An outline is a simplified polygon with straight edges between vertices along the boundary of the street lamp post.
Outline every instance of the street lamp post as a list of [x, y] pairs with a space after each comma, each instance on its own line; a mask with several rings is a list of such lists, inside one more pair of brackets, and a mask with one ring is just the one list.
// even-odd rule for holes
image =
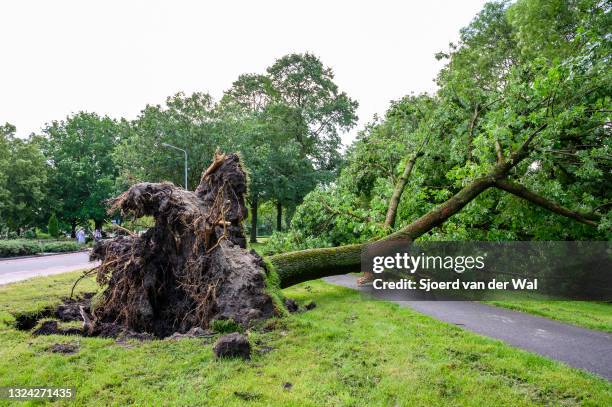
[[185, 190], [188, 190], [188, 158], [187, 151], [185, 150], [169, 144], [167, 143], [162, 143], [162, 146], [178, 150], [183, 152], [184, 154], [184, 184]]

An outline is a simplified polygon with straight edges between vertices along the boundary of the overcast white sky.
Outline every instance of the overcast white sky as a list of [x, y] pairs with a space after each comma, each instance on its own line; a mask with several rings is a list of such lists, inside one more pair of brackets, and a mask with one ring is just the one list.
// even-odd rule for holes
[[[207, 91], [217, 99], [241, 73], [262, 72], [277, 58], [291, 52], [313, 52], [335, 71], [337, 84], [359, 103], [360, 127], [376, 113], [383, 114], [389, 102], [411, 92], [433, 91], [436, 87], [432, 80], [441, 66], [434, 58], [435, 52], [448, 49], [448, 43], [457, 39], [459, 29], [467, 24], [485, 3], [481, 0], [413, 0], [342, 1], [338, 0], [290, 1], [286, 0], [202, 1], [110, 1], [21, 0], [0, 2], [0, 53], [0, 121], [16, 124], [19, 137], [39, 131], [45, 123], [80, 110], [93, 111], [115, 117], [134, 118], [146, 104], [161, 104], [166, 97], [177, 92]], [[342, 138], [348, 143], [356, 133], [357, 128]]]

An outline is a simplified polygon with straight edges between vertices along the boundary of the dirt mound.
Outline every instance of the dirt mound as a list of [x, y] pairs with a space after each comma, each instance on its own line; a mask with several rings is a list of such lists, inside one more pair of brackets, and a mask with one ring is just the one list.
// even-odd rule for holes
[[237, 154], [225, 155], [217, 153], [212, 164], [203, 174], [196, 192], [185, 191], [169, 183], [143, 183], [135, 185], [111, 202], [110, 212], [120, 212], [125, 216], [153, 216], [156, 225], [140, 236], [130, 235], [102, 241], [94, 246], [91, 257], [102, 262], [97, 271], [97, 280], [105, 288], [101, 299], [94, 309], [84, 312], [85, 328], [88, 335], [104, 335], [108, 323], [133, 332], [153, 334], [158, 337], [166, 337], [176, 332], [185, 333], [195, 327], [206, 329], [212, 320], [230, 319], [246, 327], [253, 321], [270, 317], [275, 311], [271, 298], [266, 292], [265, 265], [260, 257], [247, 250], [242, 224], [247, 212], [244, 202], [246, 190], [246, 176]]

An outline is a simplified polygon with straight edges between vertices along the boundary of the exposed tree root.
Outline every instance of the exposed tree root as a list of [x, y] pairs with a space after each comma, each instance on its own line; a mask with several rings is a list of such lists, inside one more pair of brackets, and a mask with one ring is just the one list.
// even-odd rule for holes
[[195, 327], [206, 328], [213, 319], [231, 319], [245, 326], [255, 320], [272, 316], [275, 311], [271, 298], [266, 291], [265, 266], [260, 257], [247, 251], [242, 222], [247, 213], [244, 203], [246, 188], [246, 177], [237, 155], [216, 154], [213, 163], [205, 172], [195, 192], [186, 191], [169, 183], [143, 183], [135, 185], [111, 202], [110, 210], [138, 217], [149, 215], [154, 217], [156, 225], [140, 236], [122, 236], [99, 243], [94, 247], [91, 258], [103, 261], [97, 270], [97, 281], [105, 287], [100, 301], [91, 311], [91, 317], [85, 313], [84, 319], [87, 331], [93, 334], [106, 324], [113, 324], [137, 332], [146, 332], [162, 338], [176, 332], [184, 333]]

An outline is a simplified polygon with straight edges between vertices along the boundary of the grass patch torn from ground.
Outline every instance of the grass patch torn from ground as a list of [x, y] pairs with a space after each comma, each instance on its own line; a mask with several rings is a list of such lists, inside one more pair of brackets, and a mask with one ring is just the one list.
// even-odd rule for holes
[[[51, 305], [67, 294], [78, 272], [0, 286], [0, 386], [72, 386], [76, 388], [76, 403], [80, 405], [158, 405], [291, 406], [442, 405], [454, 406], [525, 405], [612, 405], [612, 383], [548, 359], [512, 348], [498, 341], [487, 339], [390, 303], [364, 300], [354, 291], [316, 281], [283, 290], [284, 294], [303, 304], [310, 301], [318, 303], [316, 309], [267, 322], [267, 328], [247, 333], [255, 353], [250, 361], [213, 359], [210, 340], [192, 339], [118, 343], [111, 339], [51, 335], [36, 337], [14, 328], [11, 313], [30, 310]], [[56, 353], [51, 350], [58, 344], [68, 344], [75, 353]], [[85, 280], [78, 291], [91, 291], [95, 286], [93, 280]]]

